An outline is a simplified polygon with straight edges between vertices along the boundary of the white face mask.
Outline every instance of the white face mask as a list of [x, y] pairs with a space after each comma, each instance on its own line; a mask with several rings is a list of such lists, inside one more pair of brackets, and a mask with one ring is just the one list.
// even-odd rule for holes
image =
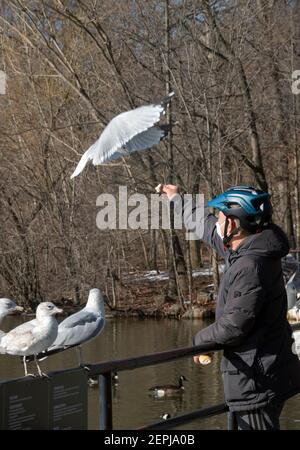
[[221, 224], [218, 222], [216, 222], [216, 230], [219, 237], [223, 240], [224, 236], [221, 231], [221, 225], [222, 225], [224, 224], [226, 220], [223, 222], [221, 223], [223, 224]]

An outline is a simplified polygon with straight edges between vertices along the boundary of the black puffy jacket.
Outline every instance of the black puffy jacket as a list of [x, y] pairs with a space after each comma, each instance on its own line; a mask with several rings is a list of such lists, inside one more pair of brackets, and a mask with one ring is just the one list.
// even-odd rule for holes
[[[225, 260], [225, 270], [220, 285], [216, 308], [216, 321], [196, 334], [193, 343], [197, 345], [207, 344], [207, 346], [222, 345], [224, 353], [221, 363], [221, 371], [223, 376], [225, 400], [231, 411], [240, 411], [260, 408], [275, 400], [284, 400], [300, 392], [300, 363], [298, 357], [292, 350], [293, 340], [291, 328], [287, 320], [287, 300], [282, 271], [281, 260], [290, 250], [286, 235], [278, 226], [273, 225], [259, 233], [246, 237], [235, 251], [225, 249], [221, 240], [216, 231], [216, 217], [209, 213], [204, 219], [203, 236], [200, 236], [206, 244], [214, 248]], [[192, 221], [194, 209], [191, 214], [185, 214], [184, 220], [186, 228], [190, 230], [194, 229]], [[180, 212], [180, 202], [175, 197], [175, 211]]]

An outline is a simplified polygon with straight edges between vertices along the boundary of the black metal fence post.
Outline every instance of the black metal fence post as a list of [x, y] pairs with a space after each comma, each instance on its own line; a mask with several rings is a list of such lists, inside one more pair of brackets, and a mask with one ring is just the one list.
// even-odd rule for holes
[[236, 417], [234, 413], [235, 412], [228, 412], [227, 417], [227, 429], [230, 430], [235, 430], [239, 429], [237, 427]]
[[100, 416], [99, 419], [99, 426], [100, 430], [113, 430], [112, 411], [112, 391], [111, 372], [105, 372], [99, 376], [99, 412]]

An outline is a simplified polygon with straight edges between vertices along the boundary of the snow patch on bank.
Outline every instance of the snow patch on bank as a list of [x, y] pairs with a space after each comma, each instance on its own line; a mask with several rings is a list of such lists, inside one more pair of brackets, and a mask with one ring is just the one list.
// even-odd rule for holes
[[[123, 275], [124, 280], [129, 281], [138, 281], [159, 282], [164, 281], [169, 279], [169, 275], [167, 271], [162, 271], [158, 274], [156, 270], [150, 270], [152, 271], [138, 272], [139, 273], [131, 272]], [[211, 268], [203, 268], [199, 269], [193, 270], [192, 276], [195, 278], [201, 276], [212, 276], [212, 272]], [[219, 272], [222, 273], [224, 272], [225, 266], [224, 264], [219, 264]]]

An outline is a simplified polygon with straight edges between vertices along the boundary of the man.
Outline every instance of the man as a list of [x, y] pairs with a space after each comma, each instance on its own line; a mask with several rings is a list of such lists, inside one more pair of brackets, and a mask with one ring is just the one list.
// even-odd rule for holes
[[[218, 220], [213, 214], [207, 214], [204, 219], [204, 229], [203, 236], [198, 236], [209, 246], [215, 249], [219, 255], [225, 259], [225, 270], [220, 285], [216, 308], [216, 321], [196, 334], [193, 345], [203, 345], [208, 348], [223, 348], [224, 352], [221, 365], [224, 388], [225, 400], [239, 429], [279, 429], [279, 417], [286, 399], [300, 392], [300, 365], [299, 360], [292, 350], [293, 341], [291, 328], [287, 320], [287, 301], [280, 259], [290, 251], [286, 235], [279, 227], [271, 223], [272, 210], [268, 193], [246, 186], [238, 186], [229, 189], [219, 196], [208, 202], [207, 206], [219, 210]], [[174, 204], [175, 212], [184, 212], [185, 227], [192, 231], [197, 230], [193, 221], [195, 209], [189, 208], [189, 214], [186, 203], [183, 207], [176, 185], [163, 185], [162, 190]], [[199, 355], [193, 360], [199, 364]]]

